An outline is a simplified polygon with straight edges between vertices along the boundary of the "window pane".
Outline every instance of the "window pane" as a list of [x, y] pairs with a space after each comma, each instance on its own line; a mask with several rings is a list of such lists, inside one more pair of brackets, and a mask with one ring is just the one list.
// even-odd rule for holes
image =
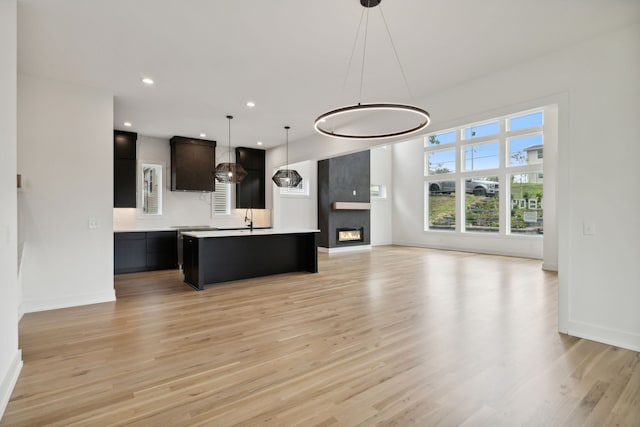
[[516, 138], [512, 138], [508, 140], [509, 152], [509, 165], [512, 166], [543, 163], [543, 134], [535, 134]]
[[372, 198], [386, 198], [387, 196], [386, 185], [372, 184], [370, 187], [370, 194]]
[[499, 121], [478, 125], [468, 127], [463, 130], [463, 139], [470, 139], [482, 137], [497, 134], [499, 131]]
[[215, 182], [215, 192], [212, 193], [212, 218], [216, 215], [230, 215], [230, 183], [223, 183]]
[[450, 150], [442, 150], [429, 152], [427, 153], [428, 163], [428, 175], [442, 174], [446, 173], [455, 172], [456, 170], [455, 153], [455, 148]]
[[495, 168], [499, 167], [499, 142], [492, 142], [492, 143], [472, 145], [465, 147], [464, 152], [465, 166], [465, 170], [481, 170]]
[[537, 112], [525, 115], [514, 117], [508, 120], [508, 130], [511, 131], [519, 130], [537, 126], [541, 126], [543, 123], [543, 116], [542, 112]]
[[448, 132], [434, 135], [427, 136], [428, 146], [433, 146], [447, 144], [455, 142], [456, 138], [456, 131], [452, 131]]
[[516, 174], [511, 176], [511, 198], [510, 207], [511, 211], [510, 222], [510, 229], [512, 234], [525, 234], [536, 235], [543, 234], [543, 175], [541, 171], [523, 174]]
[[499, 232], [499, 190], [498, 177], [492, 176], [490, 177], [478, 177], [465, 180], [465, 231], [480, 232]]
[[428, 202], [428, 229], [433, 230], [443, 230], [454, 231], [456, 219], [455, 216], [455, 181], [449, 181], [427, 182]]

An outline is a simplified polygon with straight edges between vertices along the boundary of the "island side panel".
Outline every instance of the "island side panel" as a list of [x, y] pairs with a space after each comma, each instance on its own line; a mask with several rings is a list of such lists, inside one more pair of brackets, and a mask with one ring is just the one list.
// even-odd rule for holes
[[296, 240], [297, 247], [298, 271], [306, 271], [317, 274], [318, 270], [317, 243], [318, 233], [308, 233], [306, 234], [301, 234], [297, 235], [297, 242]]
[[204, 284], [216, 283], [297, 271], [304, 271], [317, 272], [317, 254], [315, 242], [315, 233], [254, 235], [199, 238], [199, 258], [198, 285], [199, 290]]
[[183, 266], [184, 280], [186, 283], [199, 290], [204, 290], [204, 284], [201, 280], [201, 275], [199, 274], [200, 262], [200, 253], [201, 239], [195, 238], [196, 237], [185, 236], [183, 240]]

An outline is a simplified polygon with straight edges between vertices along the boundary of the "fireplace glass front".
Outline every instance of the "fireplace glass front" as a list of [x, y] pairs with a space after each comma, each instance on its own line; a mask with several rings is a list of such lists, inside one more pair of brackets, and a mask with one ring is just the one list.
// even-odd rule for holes
[[351, 228], [347, 229], [337, 229], [337, 238], [338, 242], [346, 242], [363, 241], [363, 228]]

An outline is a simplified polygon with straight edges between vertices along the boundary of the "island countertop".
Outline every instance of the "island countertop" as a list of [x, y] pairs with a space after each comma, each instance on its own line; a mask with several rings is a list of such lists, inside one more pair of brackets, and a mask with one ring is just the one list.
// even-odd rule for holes
[[317, 229], [291, 228], [267, 228], [263, 229], [255, 228], [251, 230], [247, 228], [245, 229], [201, 231], [186, 231], [182, 233], [183, 235], [198, 238], [234, 237], [245, 236], [271, 235], [286, 234], [295, 234], [318, 233], [321, 231]]

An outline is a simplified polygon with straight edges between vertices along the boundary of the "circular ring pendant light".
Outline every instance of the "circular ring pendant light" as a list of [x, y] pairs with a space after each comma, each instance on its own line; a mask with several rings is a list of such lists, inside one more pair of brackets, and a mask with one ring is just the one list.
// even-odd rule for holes
[[[378, 103], [376, 104], [359, 104], [336, 109], [323, 114], [317, 118], [314, 124], [315, 131], [327, 136], [339, 138], [354, 139], [380, 139], [412, 134], [426, 128], [430, 122], [430, 116], [428, 112], [418, 107], [401, 104]], [[416, 116], [420, 120], [416, 126], [394, 131], [382, 133], [360, 133], [360, 134], [341, 132], [334, 129], [323, 129], [322, 124], [329, 122], [333, 118], [340, 116], [345, 116], [356, 113], [360, 113], [378, 110], [389, 110], [399, 112], [409, 116]]]
[[[409, 135], [425, 129], [430, 123], [430, 114], [425, 110], [415, 106], [396, 103], [372, 103], [366, 104], [359, 103], [339, 108], [323, 113], [315, 119], [314, 128], [320, 134], [331, 137], [347, 139], [378, 139]], [[393, 112], [395, 116], [402, 117], [402, 127], [386, 131], [371, 129], [367, 131], [359, 129], [351, 131], [342, 129], [335, 119], [339, 118], [344, 123], [355, 123], [364, 114], [386, 111]], [[367, 22], [365, 26], [365, 32], [361, 73], [360, 80], [360, 96], [362, 91], [362, 83], [364, 72], [368, 19], [368, 9], [381, 5], [381, 0], [359, 0], [361, 5], [367, 10]], [[408, 92], [411, 93], [404, 71], [401, 64], [381, 7], [380, 12], [384, 23]], [[358, 38], [357, 34], [349, 64], [350, 68]], [[360, 32], [360, 26], [357, 31]]]

